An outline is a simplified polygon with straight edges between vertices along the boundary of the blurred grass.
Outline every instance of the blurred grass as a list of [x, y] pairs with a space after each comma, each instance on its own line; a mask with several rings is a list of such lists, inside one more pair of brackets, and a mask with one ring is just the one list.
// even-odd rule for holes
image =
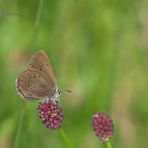
[[[93, 113], [97, 111], [103, 111], [111, 115], [115, 123], [115, 135], [112, 141], [113, 147], [124, 148], [133, 148], [146, 147], [148, 144], [147, 138], [148, 134], [148, 94], [147, 90], [148, 84], [148, 69], [147, 64], [148, 60], [148, 42], [147, 37], [148, 23], [147, 19], [148, 7], [146, 0], [137, 1], [137, 0], [108, 1], [94, 0], [79, 0], [47, 1], [43, 0], [37, 1], [12, 1], [9, 0], [5, 1], [0, 1], [0, 66], [1, 70], [0, 75], [0, 97], [1, 101], [0, 106], [0, 147], [5, 148], [9, 148], [14, 147], [22, 111], [25, 110], [22, 126], [17, 146], [24, 148], [29, 147], [33, 148], [60, 147], [66, 147], [58, 131], [50, 131], [41, 124], [36, 112], [38, 103], [37, 101], [33, 102], [25, 101], [21, 100], [15, 89], [15, 81], [16, 77], [25, 67], [29, 59], [34, 52], [40, 49], [45, 50], [51, 59], [55, 70], [59, 86], [59, 88], [72, 90], [71, 94], [62, 93], [61, 103], [64, 111], [65, 118], [63, 127], [71, 140], [74, 147], [86, 148], [95, 147], [101, 147], [101, 144], [94, 134], [91, 128], [91, 118]], [[41, 11], [38, 9], [41, 7]]]

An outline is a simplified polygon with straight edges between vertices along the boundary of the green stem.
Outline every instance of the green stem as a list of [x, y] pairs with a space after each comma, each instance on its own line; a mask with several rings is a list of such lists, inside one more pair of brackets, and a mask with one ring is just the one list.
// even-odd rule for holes
[[72, 148], [72, 146], [70, 142], [68, 137], [65, 132], [61, 127], [59, 130], [59, 131], [62, 137], [66, 144], [67, 144], [68, 148]]
[[22, 126], [25, 112], [25, 110], [21, 110], [23, 111], [21, 112], [19, 121], [16, 135], [14, 144], [14, 148], [19, 148], [19, 141], [21, 133]]
[[36, 15], [35, 22], [35, 27], [38, 28], [40, 24], [41, 14], [43, 6], [43, 4], [44, 0], [40, 0], [39, 3]]
[[106, 148], [112, 148], [112, 146], [110, 142], [111, 141], [108, 141], [104, 143]]
[[38, 28], [39, 28], [41, 20], [41, 16], [44, 2], [44, 0], [39, 0], [39, 2], [36, 14], [35, 19], [35, 26], [32, 38], [32, 47], [33, 47], [37, 39]]

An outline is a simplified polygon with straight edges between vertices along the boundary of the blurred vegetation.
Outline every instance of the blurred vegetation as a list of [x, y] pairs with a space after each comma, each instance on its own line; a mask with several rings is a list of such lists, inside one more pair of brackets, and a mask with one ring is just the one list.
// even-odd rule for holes
[[[15, 81], [16, 77], [26, 66], [31, 55], [36, 51], [42, 49], [46, 51], [53, 63], [59, 86], [63, 91], [63, 95], [61, 99], [61, 104], [64, 111], [65, 119], [63, 124], [63, 128], [67, 133], [74, 147], [79, 148], [90, 148], [101, 147], [101, 144], [92, 130], [91, 123], [92, 114], [97, 111], [101, 112], [105, 112], [111, 116], [115, 123], [115, 134], [112, 140], [113, 147], [120, 148], [132, 148], [147, 147], [148, 143], [148, 90], [148, 20], [147, 16], [148, 12], [148, 1], [144, 0], [123, 0], [119, 1], [99, 0], [60, 0], [39, 0], [35, 1], [31, 0], [20, 0], [8, 1], [0, 0], [0, 70], [0, 101], [0, 148], [29, 148], [43, 148], [52, 147], [50, 148], [66, 147], [58, 131], [50, 131], [44, 127], [37, 115], [37, 111], [38, 101], [23, 101], [17, 94], [15, 87]], [[65, 88], [73, 91], [69, 94], [64, 92]]]

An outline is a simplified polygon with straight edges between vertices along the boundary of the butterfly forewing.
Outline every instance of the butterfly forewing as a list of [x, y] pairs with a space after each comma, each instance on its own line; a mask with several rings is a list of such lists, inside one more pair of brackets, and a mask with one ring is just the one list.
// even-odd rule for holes
[[50, 62], [47, 55], [44, 51], [39, 51], [33, 55], [26, 70], [21, 74], [17, 77], [16, 81], [16, 85], [18, 92], [23, 98], [28, 99], [43, 99], [47, 96], [53, 96], [57, 88], [57, 84], [53, 70]]
[[29, 63], [28, 68], [30, 70], [34, 70], [39, 71], [46, 74], [49, 78], [50, 80], [50, 84], [51, 86], [49, 87], [54, 88], [58, 89], [57, 88], [57, 82], [55, 76], [54, 71], [52, 67], [52, 65], [49, 59], [47, 54], [42, 50], [41, 50], [37, 52], [32, 56], [32, 57]]

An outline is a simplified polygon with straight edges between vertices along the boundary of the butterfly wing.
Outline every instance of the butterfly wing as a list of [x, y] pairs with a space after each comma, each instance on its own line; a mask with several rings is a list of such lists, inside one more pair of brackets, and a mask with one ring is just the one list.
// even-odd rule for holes
[[57, 83], [52, 66], [47, 55], [44, 51], [38, 51], [40, 52], [36, 52], [32, 57], [29, 63], [27, 70], [25, 71], [17, 77], [16, 82], [16, 87], [19, 94], [22, 97], [29, 100], [32, 99], [32, 100], [37, 99], [42, 99], [46, 97], [48, 95], [52, 97], [57, 89]]
[[24, 98], [29, 100], [31, 99], [35, 100], [33, 99], [42, 99], [46, 97], [46, 96], [51, 94], [49, 94], [50, 90], [49, 81], [44, 73], [39, 72], [35, 71], [27, 70], [25, 71], [17, 77], [16, 82], [16, 87], [18, 92], [20, 96]]
[[51, 89], [58, 89], [57, 83], [54, 72], [52, 65], [49, 59], [47, 54], [42, 50], [41, 50], [37, 52], [32, 56], [32, 57], [29, 63], [28, 68], [29, 70], [33, 70], [41, 72], [46, 74], [50, 82], [50, 84], [49, 84]]

